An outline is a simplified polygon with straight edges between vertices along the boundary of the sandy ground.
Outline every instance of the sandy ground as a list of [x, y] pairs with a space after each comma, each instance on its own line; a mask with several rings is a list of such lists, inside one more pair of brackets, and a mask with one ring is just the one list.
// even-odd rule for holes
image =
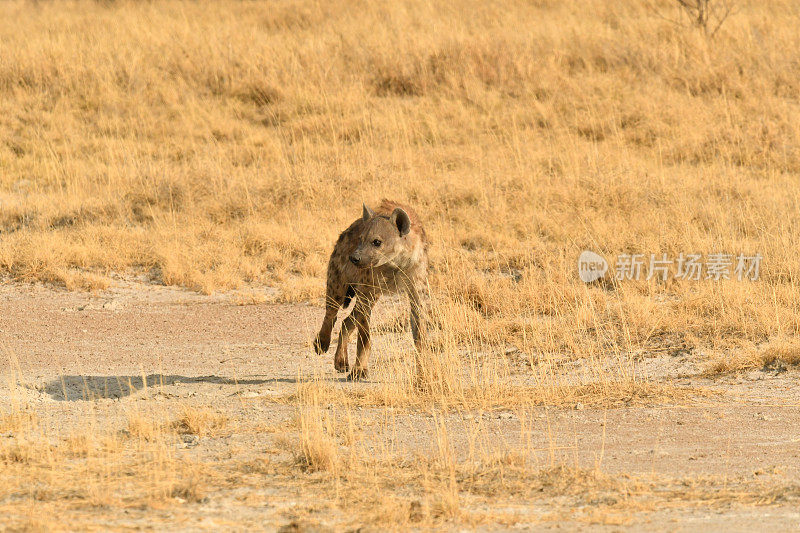
[[[88, 411], [113, 423], [136, 405], [153, 402], [166, 407], [190, 404], [222, 409], [242, 420], [256, 420], [265, 427], [287, 425], [297, 413], [293, 405], [268, 400], [295, 392], [299, 377], [319, 374], [347, 388], [371, 385], [344, 383], [332, 368], [332, 356], [317, 357], [308, 346], [323, 311], [315, 305], [237, 305], [237, 294], [202, 296], [187, 291], [120, 280], [110, 289], [99, 294], [71, 293], [40, 286], [3, 285], [0, 289], [0, 338], [9, 356], [2, 364], [0, 396], [7, 403], [20, 400], [36, 409], [56, 433], [79, 426]], [[800, 530], [800, 515], [796, 488], [800, 480], [800, 403], [797, 370], [761, 371], [703, 379], [697, 354], [648, 358], [639, 363], [638, 373], [681, 386], [698, 387], [720, 393], [679, 404], [669, 403], [604, 409], [540, 407], [532, 413], [529, 435], [543, 462], [555, 449], [562, 459], [588, 468], [599, 463], [606, 474], [672, 479], [729, 479], [736, 487], [749, 482], [790, 495], [767, 505], [732, 503], [721, 507], [686, 502], [638, 511], [632, 509], [622, 525], [589, 524], [572, 520], [568, 514], [559, 520], [522, 522], [516, 528], [571, 530], [578, 526], [612, 530]], [[259, 489], [258, 505], [249, 505], [234, 488], [218, 491], [202, 502], [162, 512], [159, 519], [171, 529], [212, 529], [223, 527], [275, 530], [309, 514], [302, 494], [276, 484]], [[180, 452], [207, 457], [225, 453], [251, 457], [272, 446], [273, 433], [237, 435], [235, 427], [224, 436], [204, 439]], [[397, 417], [394, 438], [412, 452], [420, 435], [431, 429], [430, 417], [422, 412]], [[477, 413], [499, 438], [516, 439], [521, 425], [514, 410], [489, 413]], [[146, 510], [133, 511], [104, 524], [109, 527], [148, 527], [151, 517]], [[311, 523], [340, 530], [343, 511], [329, 508], [316, 512]], [[548, 512], [548, 505], [539, 500], [524, 510], [533, 517]], [[450, 433], [457, 450], [466, 445], [456, 430]]]

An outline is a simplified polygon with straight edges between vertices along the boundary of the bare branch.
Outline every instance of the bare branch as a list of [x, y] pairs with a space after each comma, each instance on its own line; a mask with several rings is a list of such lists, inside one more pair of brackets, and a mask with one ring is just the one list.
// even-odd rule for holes
[[[694, 25], [702, 29], [706, 35], [710, 38], [714, 37], [724, 23], [734, 11], [735, 6], [735, 2], [731, 0], [675, 0], [675, 4], [680, 7], [684, 14], [688, 15]], [[676, 25], [685, 26], [685, 25], [664, 15], [653, 5], [649, 3], [646, 6], [660, 18]]]
[[710, 33], [710, 37], [714, 36], [720, 28], [724, 22], [730, 15], [734, 9], [734, 5], [731, 3], [726, 3], [725, 10], [723, 14], [720, 17], [715, 27]]

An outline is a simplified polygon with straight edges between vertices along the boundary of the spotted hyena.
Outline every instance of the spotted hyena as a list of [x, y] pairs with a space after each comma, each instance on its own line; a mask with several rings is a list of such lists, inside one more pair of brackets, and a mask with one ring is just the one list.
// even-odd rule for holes
[[[315, 351], [320, 354], [328, 351], [332, 328], [340, 307], [346, 307], [355, 299], [353, 310], [342, 323], [334, 363], [336, 370], [342, 372], [351, 371], [347, 379], [358, 380], [366, 377], [370, 347], [369, 321], [373, 306], [381, 295], [402, 292], [407, 294], [410, 300], [412, 333], [418, 351], [424, 342], [425, 332], [422, 301], [427, 297], [427, 237], [414, 210], [392, 201], [384, 200], [375, 212], [364, 204], [362, 217], [351, 224], [339, 237], [329, 261], [327, 276], [326, 310], [320, 331], [314, 342]], [[358, 330], [356, 359], [351, 370], [348, 363], [347, 344], [354, 327]]]

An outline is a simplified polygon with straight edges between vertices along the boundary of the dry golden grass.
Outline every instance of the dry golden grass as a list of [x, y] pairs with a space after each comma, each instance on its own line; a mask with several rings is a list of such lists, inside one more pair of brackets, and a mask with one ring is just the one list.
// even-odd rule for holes
[[180, 433], [201, 436], [212, 434], [224, 429], [228, 421], [226, 416], [218, 412], [215, 412], [209, 409], [185, 406], [178, 420], [173, 423], [174, 428]]
[[141, 506], [157, 508], [175, 497], [194, 502], [201, 498], [200, 480], [208, 479], [204, 467], [177, 457], [174, 450], [177, 434], [164, 431], [165, 423], [154, 414], [137, 413], [129, 418], [126, 431], [122, 433], [89, 415], [78, 430], [62, 436], [31, 418], [0, 442], [0, 478], [3, 484], [0, 499], [10, 521], [5, 524], [14, 528], [19, 517], [20, 502], [38, 506], [41, 520], [50, 528], [64, 526], [48, 520], [40, 511], [65, 512], [70, 509], [123, 509]]
[[300, 383], [298, 392], [285, 397], [275, 397], [271, 400], [280, 403], [304, 403], [309, 396], [321, 398], [320, 402], [348, 408], [377, 407], [413, 410], [437, 408], [453, 411], [471, 410], [490, 411], [538, 406], [594, 408], [612, 408], [669, 403], [680, 403], [713, 396], [713, 392], [698, 388], [680, 387], [646, 381], [634, 381], [612, 380], [605, 383], [593, 383], [578, 385], [569, 385], [554, 378], [554, 384], [547, 386], [527, 386], [513, 385], [504, 380], [494, 384], [485, 384], [480, 387], [465, 387], [455, 392], [451, 391], [427, 392], [411, 387], [406, 388], [396, 382], [348, 390], [326, 380], [309, 379]]
[[[519, 440], [503, 438], [463, 410], [449, 419], [434, 407], [424, 428], [417, 428], [422, 447], [409, 457], [408, 452], [387, 444], [386, 438], [397, 433], [393, 420], [379, 420], [397, 416], [377, 411], [377, 430], [364, 423], [369, 415], [355, 412], [353, 404], [331, 403], [331, 397], [309, 383], [297, 397], [301, 425], [294, 442], [284, 443], [300, 460], [293, 464], [311, 476], [306, 478], [317, 496], [334, 498], [335, 506], [358, 516], [358, 523], [394, 528], [492, 524], [506, 526], [563, 520], [566, 515], [581, 522], [617, 525], [631, 523], [636, 512], [652, 511], [666, 505], [676, 508], [688, 505], [723, 510], [733, 505], [766, 505], [798, 498], [800, 489], [792, 484], [774, 486], [743, 477], [698, 476], [681, 478], [603, 473], [601, 449], [595, 468], [584, 468], [573, 462], [574, 446], [533, 449], [526, 431], [532, 412], [525, 407], [515, 410], [520, 422]], [[469, 446], [457, 448], [453, 436], [457, 432], [465, 433]], [[568, 511], [554, 502], [571, 501]], [[549, 506], [551, 515], [538, 509], [538, 505]], [[363, 433], [354, 437], [354, 423]]]
[[[436, 407], [419, 407], [404, 423], [419, 423], [413, 449], [396, 440], [398, 411], [390, 409], [359, 410], [357, 405], [334, 402], [319, 386], [303, 386], [296, 400], [297, 424], [285, 423], [270, 433], [275, 444], [289, 452], [260, 447], [244, 449], [206, 430], [204, 439], [216, 439], [213, 448], [185, 449], [185, 426], [212, 416], [201, 408], [183, 407], [177, 424], [165, 404], [132, 411], [120, 421], [105, 415], [100, 405], [87, 410], [73, 424], [43, 424], [41, 416], [20, 414], [48, 410], [43, 404], [13, 412], [13, 434], [0, 437], [0, 509], [7, 518], [6, 527], [53, 529], [114, 523], [118, 527], [137, 527], [137, 517], [149, 524], [166, 524], [166, 516], [187, 517], [225, 506], [240, 520], [229, 525], [253, 525], [254, 509], [291, 504], [291, 517], [307, 517], [344, 527], [371, 526], [390, 529], [495, 526], [574, 520], [591, 523], [627, 524], [635, 514], [665, 506], [725, 509], [733, 505], [765, 505], [800, 498], [800, 491], [795, 485], [724, 476], [689, 476], [681, 478], [604, 473], [601, 450], [593, 468], [577, 464], [578, 444], [537, 449], [530, 444], [533, 406], [516, 406], [519, 436], [499, 436], [493, 426], [463, 410], [447, 413]], [[226, 429], [245, 439], [265, 433], [259, 420], [219, 410], [212, 418], [226, 421]], [[280, 487], [265, 500], [259, 496], [265, 487]], [[465, 436], [468, 446], [456, 443]]]
[[786, 370], [787, 366], [800, 364], [800, 341], [796, 338], [779, 337], [758, 345], [747, 345], [731, 353], [719, 352], [712, 355], [708, 370], [710, 374], [747, 370], [758, 368], [770, 368], [780, 371]]
[[[464, 1], [460, 5], [412, 0], [387, 4], [288, 2], [275, 6], [233, 2], [5, 3], [0, 33], [5, 48], [0, 61], [0, 199], [2, 203], [0, 267], [16, 279], [61, 283], [71, 289], [103, 289], [111, 272], [147, 271], [154, 280], [207, 292], [258, 284], [278, 285], [282, 302], [321, 297], [326, 259], [338, 232], [358, 214], [360, 202], [387, 196], [412, 203], [426, 220], [432, 241], [434, 294], [453, 309], [444, 319], [451, 330], [485, 331], [488, 341], [516, 342], [527, 354], [566, 353], [647, 345], [656, 350], [662, 334], [681, 334], [694, 344], [724, 350], [798, 331], [798, 183], [800, 129], [794, 97], [799, 89], [797, 12], [789, 2], [741, 2], [712, 40], [699, 30], [668, 22], [680, 14], [672, 2], [516, 2], [497, 4]], [[619, 253], [759, 252], [765, 257], [761, 282], [624, 283], [609, 289], [584, 286], [576, 279], [575, 259], [586, 247], [613, 258]]]
[[[78, 509], [166, 508], [181, 502], [198, 503], [221, 489], [279, 483], [342, 509], [358, 509], [352, 521], [386, 527], [515, 524], [519, 516], [467, 511], [465, 501], [491, 504], [499, 494], [521, 503], [568, 495], [583, 505], [601, 495], [615, 496], [583, 519], [591, 523], [624, 524], [629, 511], [683, 498], [694, 501], [771, 503], [781, 495], [749, 485], [628, 479], [556, 460], [541, 465], [525, 443], [470, 449], [465, 458], [455, 451], [446, 414], [503, 407], [524, 413], [534, 406], [616, 406], [686, 398], [700, 393], [642, 381], [634, 372], [633, 355], [686, 350], [708, 351], [714, 372], [798, 362], [800, 251], [800, 127], [796, 97], [800, 92], [800, 13], [793, 3], [744, 1], [711, 39], [704, 31], [665, 21], [680, 15], [673, 2], [604, 1], [462, 2], [407, 0], [390, 3], [294, 0], [280, 3], [220, 2], [5, 2], [0, 9], [0, 270], [11, 279], [59, 284], [71, 290], [103, 290], [116, 274], [146, 273], [156, 282], [205, 292], [239, 289], [241, 306], [267, 301], [254, 287], [278, 286], [277, 302], [320, 301], [327, 258], [338, 233], [360, 213], [360, 204], [388, 197], [410, 203], [423, 216], [431, 239], [432, 345], [417, 359], [406, 345], [393, 346], [375, 371], [375, 384], [351, 391], [311, 378], [289, 400], [297, 405], [298, 425], [276, 439], [291, 451], [291, 460], [235, 462], [234, 454], [197, 463], [176, 456], [181, 434], [255, 433], [254, 427], [212, 410], [187, 407], [178, 418], [157, 410], [131, 410], [120, 424], [54, 437], [20, 406], [0, 420], [0, 479], [0, 509], [14, 509], [12, 528], [47, 528], [42, 509], [64, 516]], [[621, 253], [760, 253], [764, 258], [760, 281], [630, 282], [585, 285], [577, 278], [576, 257], [586, 248], [612, 259]], [[398, 407], [432, 415], [427, 451], [412, 459], [376, 444], [353, 420], [358, 407], [380, 408], [388, 421]], [[581, 359], [582, 380], [559, 379], [559, 364]], [[515, 382], [507, 353], [523, 361], [526, 381]], [[382, 329], [396, 332], [406, 326], [399, 312]], [[483, 428], [473, 427], [471, 442], [492, 441]], [[19, 514], [19, 498], [38, 511]]]

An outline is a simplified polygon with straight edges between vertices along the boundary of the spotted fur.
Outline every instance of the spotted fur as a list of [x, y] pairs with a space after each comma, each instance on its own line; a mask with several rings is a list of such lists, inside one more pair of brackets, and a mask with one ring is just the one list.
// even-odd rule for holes
[[[339, 236], [328, 264], [326, 295], [326, 309], [321, 328], [314, 342], [315, 351], [320, 354], [327, 352], [331, 339], [331, 333], [338, 311], [354, 301], [352, 311], [342, 322], [334, 363], [336, 370], [343, 372], [350, 371], [347, 379], [356, 380], [366, 378], [370, 347], [370, 315], [375, 302], [384, 294], [406, 293], [410, 300], [412, 333], [417, 349], [421, 349], [425, 336], [424, 302], [427, 298], [428, 240], [419, 218], [411, 208], [385, 199], [374, 212], [364, 204], [362, 217], [355, 221]], [[347, 345], [353, 329], [358, 329], [357, 355], [352, 370], [348, 362]]]

